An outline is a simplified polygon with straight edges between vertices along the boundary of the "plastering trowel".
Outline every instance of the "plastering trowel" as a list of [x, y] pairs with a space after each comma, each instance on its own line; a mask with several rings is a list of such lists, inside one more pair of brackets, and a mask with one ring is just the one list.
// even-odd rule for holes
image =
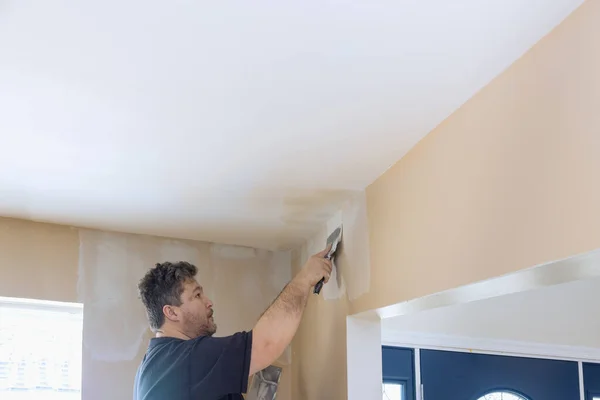
[[[337, 249], [342, 237], [342, 224], [331, 233], [327, 239], [326, 244], [327, 248], [331, 243], [331, 248], [325, 257], [326, 258], [332, 260], [332, 264]], [[324, 277], [314, 286], [314, 294], [319, 294], [321, 290], [324, 283]]]

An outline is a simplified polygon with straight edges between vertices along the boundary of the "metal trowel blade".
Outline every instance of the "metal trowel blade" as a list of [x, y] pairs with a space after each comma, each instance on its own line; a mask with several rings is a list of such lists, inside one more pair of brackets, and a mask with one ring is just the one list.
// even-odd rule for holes
[[326, 247], [330, 245], [331, 244], [332, 246], [326, 257], [330, 259], [332, 258], [336, 251], [339, 243], [340, 243], [342, 234], [342, 226], [339, 226], [331, 233], [327, 239], [326, 243]]
[[[326, 246], [327, 248], [331, 243], [331, 248], [325, 257], [332, 260], [334, 256], [342, 237], [342, 226], [339, 226], [331, 233], [327, 239]], [[314, 288], [314, 294], [319, 294], [321, 290], [324, 283], [324, 278], [318, 282]]]

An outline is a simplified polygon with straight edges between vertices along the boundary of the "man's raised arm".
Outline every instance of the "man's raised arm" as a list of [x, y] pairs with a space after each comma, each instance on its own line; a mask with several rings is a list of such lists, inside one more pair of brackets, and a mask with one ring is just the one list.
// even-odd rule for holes
[[267, 367], [277, 360], [292, 340], [297, 330], [312, 287], [325, 276], [325, 284], [329, 279], [332, 268], [331, 261], [325, 258], [330, 246], [328, 248], [310, 257], [301, 270], [284, 288], [275, 300], [259, 319], [252, 332], [252, 347], [250, 369], [250, 376]]

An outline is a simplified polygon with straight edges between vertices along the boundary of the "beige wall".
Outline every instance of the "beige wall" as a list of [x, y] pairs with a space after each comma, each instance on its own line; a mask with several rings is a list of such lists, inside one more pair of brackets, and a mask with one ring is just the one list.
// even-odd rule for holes
[[[142, 306], [137, 298], [136, 285], [145, 270], [159, 261], [178, 259], [189, 259], [199, 267], [199, 279], [215, 303], [215, 318], [221, 335], [251, 329], [254, 323], [287, 282], [291, 274], [290, 255], [259, 250], [186, 241], [76, 229], [62, 226], [0, 218], [0, 296], [31, 298], [84, 303], [83, 399], [131, 399], [133, 378], [150, 336]], [[284, 367], [278, 399], [291, 399], [291, 374], [289, 354], [285, 354], [277, 363]]]
[[74, 229], [62, 226], [46, 224], [38, 224], [20, 220], [0, 218], [0, 296], [16, 297], [73, 302], [77, 302], [78, 231]]
[[358, 311], [390, 304], [470, 283], [600, 247], [600, 120], [600, 53], [597, 48], [600, 35], [600, 1], [588, 1], [502, 74], [433, 131], [404, 158], [368, 188], [367, 193], [372, 268], [370, 293], [354, 303], [353, 310]]
[[[346, 296], [337, 299], [325, 300], [322, 291], [320, 295], [311, 295], [298, 330], [292, 344], [292, 399], [347, 399], [346, 368], [346, 317], [348, 310]], [[292, 262], [292, 270], [294, 274], [300, 270], [306, 258], [298, 251], [293, 253]]]
[[[294, 341], [293, 376], [303, 381], [293, 383], [295, 400], [326, 398], [317, 393], [332, 393], [331, 399], [343, 399], [345, 380], [337, 376], [325, 380], [321, 377], [346, 366], [344, 330], [322, 329], [340, 321], [347, 306], [354, 313], [397, 303], [600, 247], [600, 75], [600, 52], [597, 47], [600, 36], [600, 1], [588, 0], [558, 27], [433, 131], [402, 159], [367, 189], [367, 203], [370, 244], [370, 290], [347, 305], [342, 301], [316, 302], [308, 311], [299, 337]], [[329, 353], [332, 341], [338, 351], [318, 364], [311, 362], [311, 355]]]

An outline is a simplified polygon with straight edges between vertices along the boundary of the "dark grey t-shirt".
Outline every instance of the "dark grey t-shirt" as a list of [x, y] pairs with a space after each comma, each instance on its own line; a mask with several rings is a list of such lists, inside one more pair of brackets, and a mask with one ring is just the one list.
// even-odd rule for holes
[[189, 340], [166, 337], [162, 338], [152, 338], [145, 356], [137, 371], [134, 386], [133, 400], [243, 400], [241, 393], [246, 393], [251, 358], [252, 332], [241, 332], [225, 337], [212, 337], [204, 336]]

